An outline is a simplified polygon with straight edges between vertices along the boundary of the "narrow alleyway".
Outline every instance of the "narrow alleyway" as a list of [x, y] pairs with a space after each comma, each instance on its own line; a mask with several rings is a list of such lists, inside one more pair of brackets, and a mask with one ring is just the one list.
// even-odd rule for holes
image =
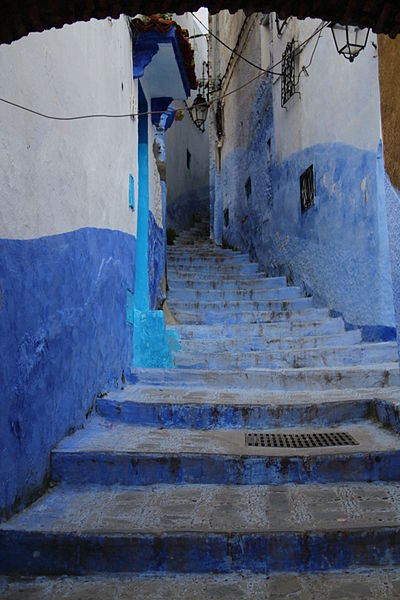
[[[244, 254], [213, 246], [206, 238], [206, 226], [200, 225], [181, 235], [169, 251], [169, 304], [180, 324], [172, 326], [179, 332], [182, 347], [176, 358], [176, 370], [134, 369], [124, 390], [97, 399], [96, 413], [84, 429], [65, 439], [52, 454], [53, 487], [44, 497], [0, 527], [0, 548], [6, 561], [3, 570], [31, 575], [98, 574], [81, 580], [72, 578], [13, 581], [4, 587], [4, 597], [51, 598], [91, 597], [120, 598], [131, 592], [143, 598], [327, 598], [400, 598], [400, 572], [386, 569], [399, 558], [398, 533], [400, 529], [400, 439], [389, 426], [399, 429], [397, 344], [393, 343], [363, 344], [358, 330], [345, 331], [343, 320], [330, 317], [327, 309], [313, 308], [311, 298], [303, 298], [298, 288], [288, 287], [283, 277], [266, 278]], [[367, 573], [304, 575], [300, 572], [371, 567]], [[115, 576], [119, 572], [148, 574], [147, 579]], [[273, 573], [291, 571], [290, 577]], [[109, 580], [98, 576], [115, 573]]]

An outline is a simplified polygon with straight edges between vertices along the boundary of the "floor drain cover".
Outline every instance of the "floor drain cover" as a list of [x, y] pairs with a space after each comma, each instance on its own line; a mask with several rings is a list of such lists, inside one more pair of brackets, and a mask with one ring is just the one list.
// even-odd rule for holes
[[329, 432], [309, 433], [252, 433], [245, 433], [245, 442], [246, 446], [253, 447], [292, 448], [312, 448], [346, 446], [352, 446], [360, 444], [347, 432], [339, 431], [327, 431]]

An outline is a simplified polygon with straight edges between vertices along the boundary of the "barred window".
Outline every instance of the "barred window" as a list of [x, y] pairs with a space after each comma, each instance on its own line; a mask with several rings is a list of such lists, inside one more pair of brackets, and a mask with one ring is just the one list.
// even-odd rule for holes
[[295, 65], [295, 43], [293, 39], [292, 41], [288, 43], [282, 57], [282, 65], [281, 88], [281, 106], [284, 107], [288, 101], [296, 92]]

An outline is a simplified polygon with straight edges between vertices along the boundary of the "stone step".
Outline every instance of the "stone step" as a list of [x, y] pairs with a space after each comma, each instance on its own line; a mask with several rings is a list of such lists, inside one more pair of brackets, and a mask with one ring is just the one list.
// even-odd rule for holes
[[166, 600], [309, 600], [314, 598], [328, 600], [395, 600], [400, 598], [400, 567], [380, 568], [376, 567], [332, 572], [310, 573], [285, 573], [257, 574], [248, 572], [219, 574], [167, 574], [157, 573], [130, 575], [123, 574], [47, 577], [11, 577], [3, 579], [2, 596], [2, 600], [55, 600], [92, 600], [96, 598], [103, 600], [137, 599]]
[[209, 246], [209, 239], [203, 234], [200, 233], [196, 235], [180, 236], [175, 239], [173, 246], [176, 248], [185, 248], [189, 246], [193, 246], [195, 245], [201, 247], [205, 247]]
[[124, 572], [190, 573], [275, 573], [292, 571], [309, 572], [365, 567], [399, 565], [400, 558], [400, 485], [396, 483], [348, 483], [338, 484], [290, 486], [219, 486], [207, 485], [127, 487], [76, 487], [60, 486], [52, 490], [41, 499], [0, 527], [0, 568], [3, 573], [50, 575]]
[[250, 388], [274, 390], [299, 390], [344, 389], [362, 387], [380, 388], [400, 385], [399, 363], [387, 363], [379, 365], [369, 365], [345, 367], [306, 368], [294, 369], [265, 369], [261, 368], [234, 370], [171, 369], [132, 369], [127, 378], [129, 383], [135, 383], [165, 386], [184, 385], [200, 387], [214, 386], [220, 388], [243, 389], [246, 393]]
[[240, 339], [229, 337], [225, 337], [210, 339], [194, 338], [188, 339], [180, 338], [180, 343], [182, 352], [197, 354], [201, 354], [206, 353], [211, 354], [223, 352], [250, 352], [259, 351], [264, 352], [269, 351], [332, 347], [339, 346], [347, 346], [361, 343], [361, 330], [352, 330], [341, 333], [322, 336], [290, 337], [284, 337], [280, 338], [277, 334], [275, 338], [267, 339], [263, 336], [249, 335]]
[[229, 313], [227, 317], [236, 312], [261, 312], [272, 311], [276, 312], [285, 311], [298, 311], [312, 307], [312, 298], [299, 296], [285, 299], [249, 300], [218, 300], [214, 301], [194, 300], [177, 300], [171, 299], [168, 295], [168, 301], [170, 309], [178, 314], [185, 312], [197, 312], [201, 314], [218, 313]]
[[344, 323], [341, 318], [325, 318], [323, 319], [310, 319], [285, 321], [266, 323], [251, 323], [239, 324], [235, 323], [225, 324], [215, 324], [209, 325], [205, 324], [191, 325], [179, 324], [167, 326], [167, 330], [173, 330], [177, 332], [181, 340], [212, 340], [217, 339], [238, 340], [247, 338], [251, 339], [256, 336], [261, 337], [267, 342], [286, 337], [300, 337], [317, 336], [336, 334], [345, 332]]
[[190, 255], [184, 254], [174, 255], [168, 254], [168, 262], [169, 268], [184, 265], [190, 268], [196, 269], [199, 266], [210, 265], [214, 267], [223, 266], [233, 266], [245, 264], [251, 264], [248, 255], [237, 253], [239, 254], [227, 255], [214, 255], [200, 256], [196, 254]]
[[[187, 253], [183, 256], [194, 257], [220, 257], [229, 256], [227, 257], [241, 256], [249, 258], [248, 252], [247, 254], [239, 250], [224, 249], [210, 245], [207, 247], [202, 246], [198, 248], [194, 247], [189, 247]], [[182, 255], [181, 249], [173, 246], [167, 246], [167, 258], [171, 257], [176, 258], [174, 257], [180, 258]]]
[[167, 297], [169, 302], [182, 301], [193, 302], [200, 301], [204, 302], [217, 301], [233, 302], [241, 300], [246, 301], [286, 300], [293, 298], [298, 298], [302, 297], [299, 287], [289, 287], [257, 289], [247, 288], [249, 289], [241, 289], [239, 288], [231, 290], [227, 289], [213, 289], [209, 290], [201, 289], [189, 289], [182, 287], [178, 289], [174, 288], [169, 291]]
[[356, 441], [356, 445], [297, 448], [265, 447], [246, 446], [245, 441], [246, 431], [223, 429], [216, 430], [166, 429], [138, 427], [121, 422], [112, 423], [112, 427], [106, 427], [104, 421], [96, 417], [90, 420], [85, 428], [64, 439], [52, 453], [52, 476], [54, 481], [77, 485], [90, 484], [111, 485], [202, 484], [229, 485], [271, 485], [317, 483], [323, 484], [350, 481], [400, 481], [400, 436], [392, 431], [370, 421], [342, 424], [338, 427], [320, 428], [260, 429], [271, 434], [303, 435], [345, 431]]
[[282, 288], [286, 285], [286, 279], [281, 277], [269, 278], [258, 276], [255, 278], [249, 278], [245, 276], [220, 279], [216, 278], [211, 278], [207, 276], [192, 277], [187, 280], [179, 278], [168, 276], [169, 289], [178, 291], [187, 289], [200, 290], [235, 290], [237, 289], [254, 290]]
[[258, 273], [259, 267], [257, 263], [241, 262], [240, 263], [212, 264], [208, 261], [203, 264], [195, 266], [188, 264], [172, 264], [168, 265], [168, 271], [169, 275], [173, 276], [178, 274], [180, 276], [186, 276], [190, 278], [196, 277], [197, 274], [206, 274], [218, 277], [223, 277], [226, 275], [238, 275]]
[[266, 278], [262, 272], [241, 273], [232, 271], [231, 273], [226, 273], [218, 271], [213, 272], [201, 271], [197, 272], [193, 271], [183, 271], [175, 270], [168, 273], [168, 281], [170, 284], [175, 281], [178, 283], [203, 280], [210, 281], [218, 281], [217, 290], [220, 283], [224, 281], [232, 281], [241, 283], [244, 280], [250, 280], [251, 282], [259, 280], [265, 280]]
[[243, 311], [239, 310], [213, 311], [209, 310], [202, 313], [201, 311], [177, 310], [171, 310], [178, 322], [184, 324], [222, 324], [267, 323], [288, 322], [293, 321], [297, 322], [302, 320], [307, 321], [314, 321], [328, 318], [329, 314], [328, 309], [304, 308], [300, 310], [287, 310], [283, 308], [281, 309], [264, 311], [258, 310]]
[[268, 389], [256, 390], [249, 388], [245, 392], [228, 388], [217, 389], [213, 387], [204, 388], [127, 385], [123, 391], [111, 391], [105, 396], [96, 400], [96, 408], [99, 415], [113, 422], [118, 421], [149, 427], [203, 429], [234, 429], [285, 428], [306, 426], [323, 427], [341, 424], [371, 417], [399, 432], [400, 426], [399, 408], [400, 404], [400, 388], [363, 388], [336, 390], [272, 391]]
[[175, 366], [180, 368], [221, 369], [233, 369], [260, 368], [276, 369], [287, 368], [322, 367], [369, 365], [398, 361], [398, 350], [397, 343], [375, 343], [346, 346], [286, 349], [278, 350], [244, 352], [246, 351], [199, 352], [187, 352], [183, 351], [175, 355]]

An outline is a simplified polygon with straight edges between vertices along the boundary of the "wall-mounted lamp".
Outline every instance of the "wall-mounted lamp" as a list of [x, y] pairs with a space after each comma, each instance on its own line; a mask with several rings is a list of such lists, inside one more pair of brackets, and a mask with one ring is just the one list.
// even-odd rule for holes
[[338, 54], [342, 55], [352, 63], [358, 55], [366, 46], [368, 38], [371, 29], [363, 29], [353, 26], [345, 26], [338, 24], [331, 23], [330, 26]]
[[208, 110], [209, 106], [206, 99], [202, 96], [200, 91], [194, 100], [191, 108], [191, 112], [193, 120], [196, 126], [204, 132], [204, 128], [205, 122], [207, 118]]
[[[205, 78], [205, 68], [208, 72], [208, 64], [204, 60], [203, 65], [203, 69], [202, 78], [199, 83], [198, 93], [196, 97], [193, 102], [191, 109], [190, 109], [192, 118], [195, 125], [204, 133], [205, 127], [205, 122], [207, 118], [208, 111], [209, 105], [209, 80]], [[204, 95], [204, 94], [207, 89], [207, 100]], [[203, 94], [201, 93], [203, 88]]]

